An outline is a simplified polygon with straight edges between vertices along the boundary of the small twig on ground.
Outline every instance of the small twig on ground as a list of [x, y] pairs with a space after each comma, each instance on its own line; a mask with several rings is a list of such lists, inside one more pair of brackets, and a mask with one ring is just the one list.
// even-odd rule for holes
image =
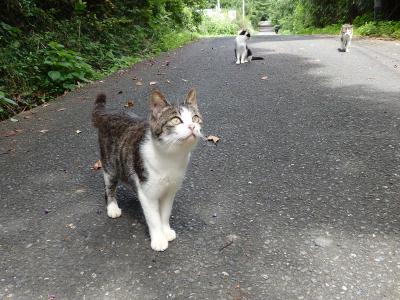
[[219, 251], [220, 252], [226, 248], [233, 244], [233, 240], [230, 241], [220, 248]]

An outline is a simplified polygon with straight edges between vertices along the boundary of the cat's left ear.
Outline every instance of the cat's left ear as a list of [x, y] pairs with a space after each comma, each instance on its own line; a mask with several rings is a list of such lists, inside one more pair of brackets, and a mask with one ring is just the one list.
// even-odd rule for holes
[[197, 99], [196, 92], [195, 88], [192, 88], [188, 93], [188, 94], [184, 103], [186, 105], [197, 107]]

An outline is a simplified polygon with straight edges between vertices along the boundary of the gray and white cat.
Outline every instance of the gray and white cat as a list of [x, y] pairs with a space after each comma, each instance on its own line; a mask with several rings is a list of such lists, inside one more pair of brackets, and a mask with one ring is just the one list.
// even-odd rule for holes
[[353, 34], [353, 26], [349, 24], [343, 24], [341, 30], [341, 51], [344, 52], [349, 52], [349, 48]]
[[182, 184], [191, 153], [201, 135], [202, 118], [197, 105], [196, 90], [191, 89], [182, 105], [171, 105], [160, 91], [154, 91], [150, 96], [150, 112], [148, 121], [122, 112], [113, 114], [107, 113], [105, 109], [106, 97], [102, 94], [97, 97], [92, 116], [93, 125], [98, 128], [99, 142], [104, 176], [107, 204], [107, 215], [113, 219], [122, 215], [116, 199], [116, 188], [119, 183], [124, 183], [130, 187], [135, 188], [148, 226], [151, 239], [151, 249], [158, 251], [164, 251], [168, 246], [168, 242], [176, 239], [176, 233], [170, 226], [169, 221], [175, 195]]
[[249, 31], [245, 30], [241, 30], [239, 34], [235, 39], [235, 48], [234, 50], [235, 54], [236, 64], [241, 64], [249, 62], [253, 60], [263, 60], [263, 58], [261, 57], [255, 57], [252, 55], [252, 51], [248, 48], [247, 42], [250, 38], [251, 36]]

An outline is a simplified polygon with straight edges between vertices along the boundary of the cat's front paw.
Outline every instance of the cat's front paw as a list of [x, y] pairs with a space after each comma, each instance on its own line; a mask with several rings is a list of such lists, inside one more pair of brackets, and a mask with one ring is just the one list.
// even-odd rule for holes
[[173, 229], [169, 228], [169, 229], [164, 230], [164, 235], [168, 242], [173, 240], [176, 239], [176, 233]]
[[240, 61], [236, 61], [236, 64], [240, 64]]
[[151, 248], [156, 251], [163, 251], [167, 249], [168, 247], [168, 242], [166, 238], [162, 235], [152, 238], [151, 239]]
[[107, 215], [111, 218], [117, 218], [121, 216], [121, 210], [116, 202], [112, 202], [107, 205]]

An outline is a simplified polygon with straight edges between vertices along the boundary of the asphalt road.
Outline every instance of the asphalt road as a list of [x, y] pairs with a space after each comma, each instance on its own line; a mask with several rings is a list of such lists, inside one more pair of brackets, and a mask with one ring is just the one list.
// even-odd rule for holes
[[[350, 53], [338, 53], [338, 38], [269, 35], [251, 38], [254, 56], [263, 56], [265, 60], [237, 66], [233, 61], [233, 38], [205, 39], [118, 73], [59, 98], [54, 102], [17, 116], [18, 122], [6, 121], [0, 124], [0, 206], [0, 298], [5, 299], [209, 299], [400, 299], [400, 42], [355, 40]], [[92, 104], [97, 93], [104, 92], [109, 96], [109, 109], [123, 109], [128, 100], [135, 100], [134, 112], [145, 117], [148, 97], [153, 87], [163, 90], [171, 101], [181, 100], [191, 87], [196, 87], [200, 106], [205, 120], [204, 133], [220, 136], [217, 146], [203, 141], [194, 153], [182, 188], [176, 198], [172, 222], [178, 237], [164, 253], [151, 251], [146, 225], [135, 195], [121, 187], [118, 192], [119, 202], [123, 209], [122, 217], [114, 220], [106, 217], [102, 173], [89, 169], [99, 157], [96, 132], [90, 123]], [[144, 83], [136, 86], [136, 76]], [[151, 87], [149, 81], [158, 81]]]

